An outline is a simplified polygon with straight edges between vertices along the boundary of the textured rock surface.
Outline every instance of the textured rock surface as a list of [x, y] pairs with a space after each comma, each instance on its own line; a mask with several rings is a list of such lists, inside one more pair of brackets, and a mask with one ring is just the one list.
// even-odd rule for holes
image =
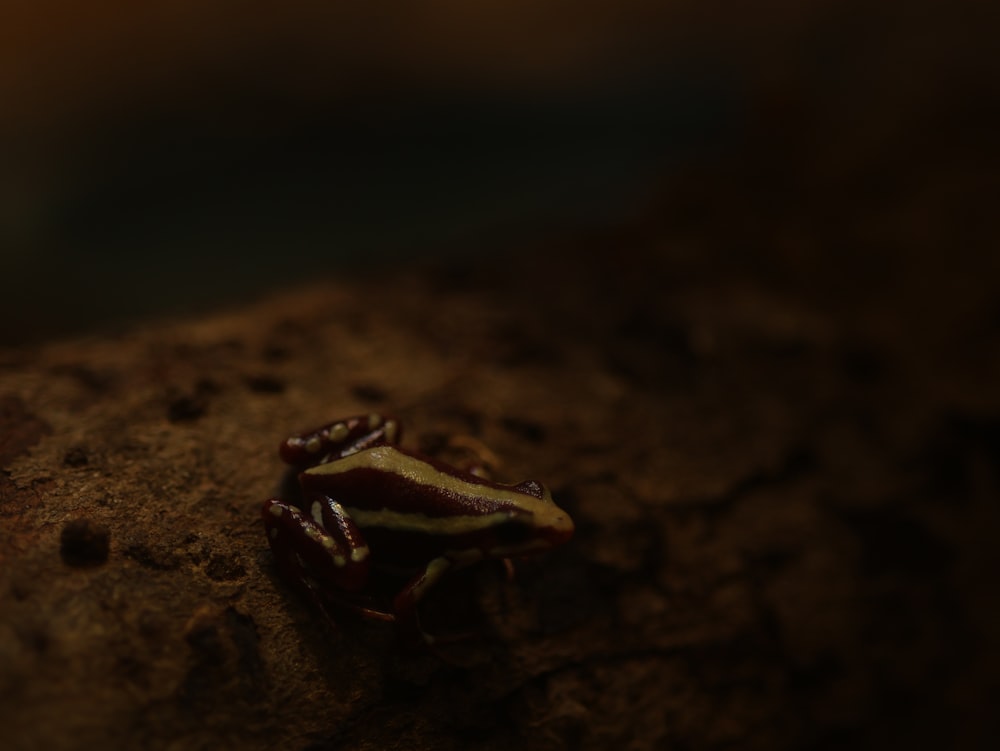
[[[801, 245], [802, 237], [825, 237], [748, 207], [705, 235], [712, 198], [691, 193], [693, 183], [664, 199], [674, 218], [565, 241], [572, 254], [525, 255], [501, 268], [443, 268], [335, 281], [199, 320], [153, 325], [117, 336], [4, 352], [0, 358], [0, 718], [5, 748], [530, 748], [794, 747], [908, 742], [915, 747], [978, 747], [997, 729], [997, 507], [1000, 424], [998, 321], [988, 259], [959, 251], [943, 265], [930, 236], [873, 254], [879, 233], [863, 222], [823, 240], [844, 254]], [[347, 617], [333, 630], [276, 578], [258, 516], [261, 500], [279, 491], [283, 473], [275, 448], [285, 433], [334, 417], [385, 408], [405, 419], [408, 444], [434, 450], [456, 435], [481, 441], [498, 455], [502, 479], [541, 478], [577, 520], [578, 534], [568, 547], [520, 565], [513, 583], [488, 564], [457, 577], [427, 602], [428, 619], [475, 621], [483, 637], [454, 647], [453, 664], [399, 651], [387, 627]]]

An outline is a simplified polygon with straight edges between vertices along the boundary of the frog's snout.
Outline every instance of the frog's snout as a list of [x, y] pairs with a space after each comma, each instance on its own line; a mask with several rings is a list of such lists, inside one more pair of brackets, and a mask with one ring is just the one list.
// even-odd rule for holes
[[572, 520], [567, 513], [561, 510], [556, 510], [548, 519], [543, 531], [544, 536], [551, 546], [561, 545], [569, 541], [574, 534], [575, 526]]

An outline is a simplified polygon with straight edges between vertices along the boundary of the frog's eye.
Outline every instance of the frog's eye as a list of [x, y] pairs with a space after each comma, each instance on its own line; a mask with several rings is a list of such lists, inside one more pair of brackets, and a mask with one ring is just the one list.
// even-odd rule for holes
[[514, 486], [514, 489], [518, 491], [534, 497], [541, 500], [545, 498], [545, 488], [540, 482], [533, 480], [526, 480]]
[[495, 528], [494, 532], [499, 543], [505, 545], [512, 545], [528, 541], [532, 535], [532, 527], [522, 519], [516, 518], [504, 522]]

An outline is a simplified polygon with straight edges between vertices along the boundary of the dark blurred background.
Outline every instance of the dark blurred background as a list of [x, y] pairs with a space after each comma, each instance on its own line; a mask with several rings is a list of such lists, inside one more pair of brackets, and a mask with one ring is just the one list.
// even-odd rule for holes
[[[419, 4], [286, 2], [269, 8], [238, 2], [53, 2], [8, 7], [0, 40], [0, 343], [25, 343], [245, 301], [271, 288], [350, 267], [406, 264], [443, 254], [452, 264], [480, 260], [559, 231], [623, 225], [662, 211], [664, 196], [686, 195], [685, 180], [698, 173], [697, 192], [725, 224], [728, 205], [741, 202], [728, 176], [741, 173], [740, 190], [760, 191], [822, 215], [833, 232], [855, 219], [834, 206], [844, 197], [893, 223], [891, 192], [903, 185], [935, 191], [950, 203], [930, 227], [906, 226], [951, 242], [961, 232], [960, 254], [989, 252], [983, 196], [996, 187], [990, 147], [998, 122], [994, 85], [998, 66], [987, 1], [885, 3], [774, 0], [747, 4], [635, 0], [602, 3], [544, 0], [471, 3], [447, 0]], [[727, 165], [708, 178], [692, 166]]]

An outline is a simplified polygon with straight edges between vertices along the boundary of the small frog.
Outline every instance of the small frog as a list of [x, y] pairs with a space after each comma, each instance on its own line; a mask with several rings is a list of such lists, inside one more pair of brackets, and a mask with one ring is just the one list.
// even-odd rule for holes
[[[436, 640], [419, 626], [418, 604], [430, 588], [448, 572], [485, 559], [502, 559], [552, 548], [571, 539], [574, 523], [553, 501], [550, 492], [539, 482], [530, 480], [514, 485], [500, 484], [399, 446], [402, 432], [398, 420], [376, 413], [336, 421], [284, 440], [278, 452], [284, 461], [300, 471], [301, 500], [295, 504], [273, 498], [264, 503], [262, 511], [266, 532], [280, 572], [327, 614], [326, 602], [337, 601], [369, 617], [395, 622], [404, 638], [431, 645]], [[373, 607], [366, 595], [372, 569], [411, 578], [394, 597], [390, 610]]]

